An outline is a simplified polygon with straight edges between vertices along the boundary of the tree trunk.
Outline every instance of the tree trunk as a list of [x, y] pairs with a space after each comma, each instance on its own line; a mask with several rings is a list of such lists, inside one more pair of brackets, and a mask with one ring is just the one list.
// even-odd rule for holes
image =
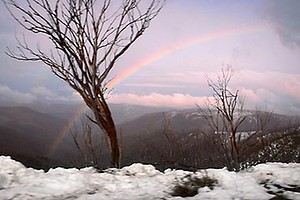
[[111, 167], [114, 167], [119, 168], [120, 166], [120, 152], [118, 142], [117, 134], [114, 122], [113, 121], [111, 117], [110, 116], [111, 120], [106, 121], [107, 123], [103, 126], [104, 125], [100, 123], [99, 118], [99, 113], [95, 113], [94, 111], [94, 113], [98, 127], [103, 131], [106, 137], [107, 143], [110, 151], [111, 159]]
[[111, 161], [111, 166], [114, 167], [119, 168], [120, 166], [120, 154], [117, 135], [115, 125], [113, 125], [109, 130], [107, 134], [109, 149], [110, 147]]
[[111, 159], [111, 167], [116, 167], [117, 169], [120, 165], [120, 153], [118, 141], [116, 128], [109, 108], [106, 102], [97, 100], [96, 101], [95, 100], [90, 108], [92, 109], [95, 119], [98, 126], [104, 133], [106, 137], [108, 146], [110, 151]]
[[231, 138], [230, 136], [231, 142], [231, 152], [234, 163], [234, 167], [237, 168], [234, 170], [239, 171], [240, 169], [240, 157], [239, 153], [240, 155], [239, 147], [236, 140], [236, 128], [235, 130], [232, 120], [230, 123]]

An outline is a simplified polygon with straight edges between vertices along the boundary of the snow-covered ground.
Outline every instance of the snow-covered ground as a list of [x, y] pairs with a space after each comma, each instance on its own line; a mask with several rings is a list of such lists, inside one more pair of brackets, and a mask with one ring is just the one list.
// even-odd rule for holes
[[[20, 163], [13, 160], [9, 157], [0, 156], [0, 199], [66, 199], [70, 200], [75, 199], [96, 199], [94, 200], [108, 199], [180, 199], [184, 197], [171, 195], [187, 194], [189, 189], [196, 191], [195, 196], [185, 198], [187, 199], [220, 199], [224, 200], [239, 199], [249, 199], [254, 200], [275, 198], [276, 194], [284, 199], [291, 199], [300, 200], [300, 164], [292, 163], [288, 164], [276, 163], [261, 164], [244, 171], [238, 173], [230, 172], [225, 169], [212, 169], [202, 170], [194, 173], [180, 170], [168, 170], [160, 172], [150, 165], [135, 164], [121, 169], [109, 169], [104, 172], [98, 173], [94, 168], [74, 169], [70, 169], [56, 168], [46, 172], [25, 167]], [[189, 184], [189, 188], [184, 187]], [[206, 180], [214, 180], [211, 182]]]

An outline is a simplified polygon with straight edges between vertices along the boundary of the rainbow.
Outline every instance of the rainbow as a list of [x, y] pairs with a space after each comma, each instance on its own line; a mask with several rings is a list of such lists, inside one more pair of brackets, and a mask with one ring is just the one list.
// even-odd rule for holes
[[136, 63], [119, 74], [112, 80], [108, 83], [108, 88], [112, 88], [119, 83], [138, 70], [145, 66], [166, 56], [169, 55], [178, 50], [186, 48], [202, 43], [211, 41], [216, 39], [220, 39], [229, 36], [233, 36], [245, 33], [250, 33], [260, 31], [263, 29], [260, 27], [242, 27], [244, 28], [234, 29], [224, 30], [222, 31], [205, 34], [192, 38], [186, 39], [172, 45], [166, 47], [155, 52], [154, 53], [143, 58]]
[[75, 113], [70, 119], [69, 118], [65, 125], [61, 131], [51, 144], [49, 145], [47, 153], [48, 158], [52, 157], [51, 156], [55, 151], [57, 147], [65, 137], [66, 135], [75, 124], [80, 118], [87, 110], [87, 106], [85, 105], [82, 106], [78, 108]]
[[[110, 89], [118, 84], [135, 72], [153, 62], [163, 58], [164, 57], [171, 54], [176, 51], [182, 49], [206, 42], [212, 41], [218, 39], [224, 38], [230, 36], [235, 36], [241, 34], [251, 33], [255, 32], [262, 31], [262, 27], [244, 27], [244, 28], [224, 30], [222, 31], [205, 34], [196, 37], [183, 40], [159, 50], [143, 58], [119, 74], [106, 85]], [[63, 139], [68, 132], [70, 128], [86, 110], [86, 106], [83, 106], [68, 122], [54, 142], [49, 146], [49, 157], [53, 154], [57, 146]]]

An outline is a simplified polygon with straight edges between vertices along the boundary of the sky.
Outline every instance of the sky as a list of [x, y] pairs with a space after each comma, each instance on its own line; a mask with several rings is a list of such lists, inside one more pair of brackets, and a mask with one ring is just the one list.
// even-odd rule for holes
[[[234, 73], [230, 88], [234, 90], [239, 90], [241, 95], [246, 99], [246, 104], [249, 108], [260, 107], [286, 114], [300, 114], [300, 1], [296, 0], [283, 1], [277, 0], [248, 1], [220, 0], [168, 0], [162, 11], [152, 22], [144, 34], [118, 62], [109, 77], [114, 78], [111, 85], [112, 89], [108, 99], [109, 103], [126, 103], [156, 106], [187, 107], [195, 107], [195, 103], [200, 105], [213, 94], [206, 81], [205, 75], [213, 79], [217, 77], [223, 67], [229, 65], [234, 68]], [[62, 102], [74, 102], [81, 100], [78, 94], [71, 89], [68, 85], [53, 75], [47, 67], [41, 63], [15, 61], [4, 54], [8, 47], [14, 49], [17, 44], [15, 36], [24, 34], [27, 40], [45, 45], [46, 43], [27, 33], [10, 17], [4, 6], [0, 6], [0, 101], [6, 101], [18, 103], [30, 103], [38, 101]]]

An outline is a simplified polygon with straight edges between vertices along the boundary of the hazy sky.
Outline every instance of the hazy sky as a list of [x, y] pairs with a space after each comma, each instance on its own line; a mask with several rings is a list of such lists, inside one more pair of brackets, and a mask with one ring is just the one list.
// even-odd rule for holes
[[[300, 115], [300, 1], [296, 0], [283, 1], [277, 0], [264, 1], [258, 0], [249, 1], [219, 0], [169, 0], [160, 14], [151, 24], [149, 29], [116, 65], [110, 77], [114, 77], [121, 74], [121, 80], [116, 83], [109, 101], [116, 103], [131, 103], [147, 105], [170, 106], [193, 106], [200, 103], [212, 94], [205, 81], [204, 74], [214, 78], [224, 65], [232, 65], [235, 71], [231, 86], [234, 90], [238, 88], [245, 97], [248, 107], [258, 106], [267, 107], [277, 112]], [[15, 61], [5, 55], [6, 45], [12, 48], [16, 46], [15, 34], [25, 34], [29, 40], [34, 41], [35, 37], [26, 34], [11, 18], [2, 4], [0, 8], [0, 101], [8, 101], [20, 103], [30, 103], [38, 100], [57, 101], [72, 101], [79, 100], [78, 95], [71, 90], [66, 84], [51, 74], [48, 68], [41, 63], [34, 63]], [[134, 67], [139, 68], [128, 76], [124, 73]]]

